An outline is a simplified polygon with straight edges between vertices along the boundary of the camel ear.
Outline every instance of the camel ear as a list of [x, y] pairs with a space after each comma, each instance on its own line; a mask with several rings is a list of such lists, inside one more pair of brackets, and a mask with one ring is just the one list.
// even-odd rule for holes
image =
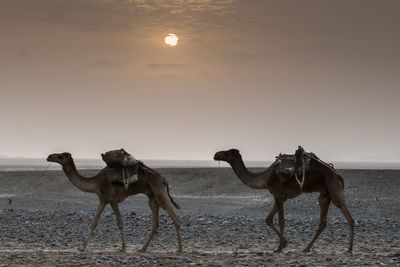
[[66, 155], [69, 159], [71, 156], [71, 154], [67, 152]]

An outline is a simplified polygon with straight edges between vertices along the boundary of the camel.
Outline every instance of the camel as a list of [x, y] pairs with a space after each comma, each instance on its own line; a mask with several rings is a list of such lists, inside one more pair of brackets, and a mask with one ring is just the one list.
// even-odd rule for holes
[[[279, 246], [274, 252], [281, 252], [287, 245], [287, 241], [283, 235], [284, 229], [284, 210], [283, 205], [286, 200], [299, 196], [302, 192], [306, 193], [319, 192], [320, 194], [318, 199], [320, 210], [320, 220], [318, 230], [303, 252], [309, 252], [314, 243], [326, 226], [327, 222], [327, 214], [331, 200], [340, 209], [349, 224], [350, 230], [350, 237], [349, 246], [347, 252], [351, 254], [353, 245], [354, 225], [354, 221], [347, 207], [344, 196], [344, 188], [342, 178], [329, 166], [315, 159], [311, 159], [309, 169], [305, 174], [306, 178], [302, 190], [296, 180], [292, 176], [277, 174], [276, 169], [278, 163], [276, 161], [264, 171], [259, 173], [252, 173], [246, 168], [239, 150], [235, 149], [231, 149], [226, 151], [220, 151], [215, 154], [214, 160], [219, 161], [224, 161], [230, 164], [238, 178], [246, 185], [255, 189], [267, 189], [274, 197], [274, 204], [269, 214], [266, 218], [266, 224], [279, 236]], [[278, 213], [279, 230], [273, 225], [273, 220], [276, 213]]]
[[105, 169], [102, 169], [98, 174], [93, 177], [89, 178], [84, 177], [79, 174], [75, 166], [74, 161], [70, 153], [65, 152], [60, 154], [52, 154], [48, 156], [47, 161], [61, 164], [65, 173], [74, 186], [83, 191], [96, 194], [99, 198], [100, 202], [95, 215], [91, 223], [88, 234], [82, 245], [77, 249], [84, 251], [92, 234], [98, 223], [100, 217], [106, 205], [109, 203], [116, 217], [116, 218], [122, 241], [122, 247], [121, 252], [126, 252], [126, 238], [122, 219], [119, 211], [118, 204], [123, 201], [129, 196], [141, 193], [147, 195], [149, 205], [152, 212], [152, 230], [147, 241], [138, 252], [144, 252], [157, 232], [159, 225], [159, 209], [160, 207], [167, 211], [175, 226], [178, 238], [178, 253], [182, 252], [181, 232], [181, 228], [179, 220], [171, 206], [171, 202], [178, 210], [180, 207], [171, 196], [169, 192], [169, 187], [167, 182], [159, 173], [140, 162], [138, 176], [138, 181], [132, 184], [125, 190], [123, 183], [112, 183], [108, 181]]

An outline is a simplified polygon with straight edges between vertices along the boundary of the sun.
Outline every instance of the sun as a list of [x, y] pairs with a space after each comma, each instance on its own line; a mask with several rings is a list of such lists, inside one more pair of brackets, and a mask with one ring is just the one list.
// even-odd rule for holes
[[164, 40], [166, 45], [171, 46], [176, 46], [178, 42], [179, 39], [178, 39], [177, 35], [171, 33], [167, 35]]

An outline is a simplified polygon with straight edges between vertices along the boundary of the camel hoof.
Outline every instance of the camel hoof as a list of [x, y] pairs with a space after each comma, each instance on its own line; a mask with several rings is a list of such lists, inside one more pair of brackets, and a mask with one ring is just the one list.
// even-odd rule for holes
[[78, 246], [78, 251], [84, 252], [85, 251], [85, 247], [81, 246], [79, 248]]
[[283, 252], [282, 249], [284, 248], [279, 248], [275, 250], [274, 249], [274, 253], [282, 253]]
[[303, 249], [303, 252], [306, 253], [310, 252], [310, 248], [307, 248]]
[[139, 249], [138, 252], [142, 253], [146, 251], [146, 248], [141, 248], [143, 249]]
[[286, 240], [284, 240], [284, 247], [283, 245], [284, 248], [288, 247], [288, 241]]
[[183, 248], [178, 249], [176, 252], [177, 254], [181, 254], [183, 252], [182, 249]]
[[126, 250], [126, 248], [121, 248], [123, 249], [119, 249], [119, 252], [124, 253], [128, 252]]
[[344, 254], [349, 256], [353, 256], [353, 254], [351, 250], [347, 250]]

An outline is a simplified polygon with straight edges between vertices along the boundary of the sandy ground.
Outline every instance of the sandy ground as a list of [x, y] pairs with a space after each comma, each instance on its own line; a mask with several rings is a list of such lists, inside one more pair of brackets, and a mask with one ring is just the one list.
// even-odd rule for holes
[[[240, 266], [280, 265], [297, 266], [335, 266], [342, 265], [355, 266], [400, 265], [400, 170], [341, 170], [345, 180], [345, 190], [348, 206], [356, 221], [356, 225], [353, 255], [345, 254], [348, 244], [348, 229], [345, 219], [337, 208], [331, 205], [328, 217], [328, 226], [317, 241], [310, 253], [302, 253], [303, 249], [311, 239], [317, 229], [319, 217], [317, 194], [304, 194], [285, 203], [285, 235], [290, 244], [282, 253], [272, 253], [278, 244], [278, 238], [265, 223], [265, 218], [272, 206], [271, 196], [267, 191], [250, 189], [241, 183], [229, 168], [157, 169], [170, 183], [172, 192], [182, 209], [177, 212], [182, 222], [184, 252], [176, 255], [177, 243], [175, 229], [165, 212], [161, 212], [160, 231], [150, 245], [146, 253], [137, 252], [151, 231], [151, 219], [146, 197], [138, 195], [130, 198], [120, 205], [125, 225], [128, 245], [127, 253], [118, 252], [121, 245], [118, 229], [111, 209], [107, 207], [85, 253], [76, 249], [83, 240], [98, 203], [97, 196], [84, 193], [73, 187], [61, 171], [48, 171], [0, 172], [0, 265], [89, 265], [93, 264], [108, 265], [158, 265], [173, 266], [177, 265]], [[97, 171], [89, 170], [81, 172], [89, 176]], [[7, 203], [10, 197], [13, 203]]]

